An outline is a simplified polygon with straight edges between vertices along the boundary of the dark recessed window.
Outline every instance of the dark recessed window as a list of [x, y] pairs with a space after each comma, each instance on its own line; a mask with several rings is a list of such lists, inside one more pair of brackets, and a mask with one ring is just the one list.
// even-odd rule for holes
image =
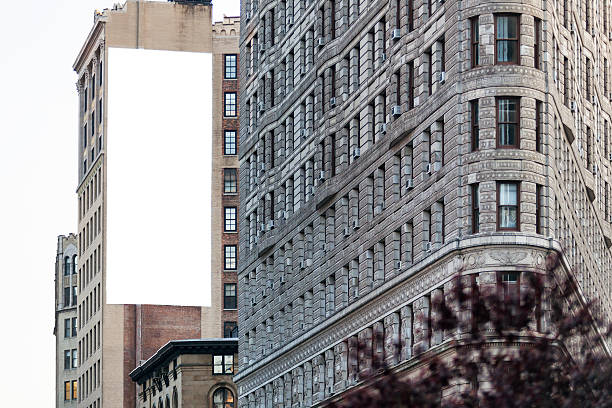
[[519, 110], [519, 98], [497, 98], [497, 148], [519, 148], [519, 121], [520, 117]]
[[226, 92], [224, 95], [224, 116], [229, 117], [237, 117], [237, 92]]
[[224, 169], [224, 193], [237, 193], [237, 169], [233, 168]]
[[71, 382], [67, 381], [65, 382], [64, 383], [64, 399], [65, 401], [69, 401], [71, 398], [71, 392], [70, 383]]
[[471, 151], [475, 151], [479, 149], [479, 104], [478, 100], [470, 101], [471, 115]]
[[73, 318], [72, 319], [72, 337], [76, 337], [77, 333], [77, 318], [75, 317]]
[[497, 189], [497, 208], [498, 230], [507, 230], [518, 231], [519, 229], [520, 218], [519, 207], [519, 184], [515, 182], [498, 182]]
[[541, 122], [542, 120], [542, 101], [536, 101], [535, 113], [536, 137], [536, 151], [542, 152], [542, 137], [543, 139]]
[[71, 368], [71, 351], [69, 350], [64, 350], [64, 369], [66, 370]]
[[479, 217], [480, 213], [479, 212], [479, 184], [471, 184], [472, 212], [472, 233], [479, 233]]
[[224, 338], [238, 338], [238, 327], [236, 322], [232, 321], [227, 321], [225, 322], [224, 323]]
[[67, 338], [71, 337], [71, 319], [64, 319], [64, 329], [65, 327], [64, 337]]
[[77, 400], [78, 396], [78, 393], [77, 380], [73, 380], [72, 383], [72, 398], [73, 400]]
[[471, 18], [471, 61], [472, 67], [476, 67], [480, 64], [479, 55], [479, 20], [478, 16]]
[[224, 66], [224, 78], [227, 79], [236, 79], [237, 77], [237, 55], [233, 54], [229, 54], [224, 56], [225, 57]]
[[72, 349], [72, 368], [77, 368], [78, 366], [78, 360], [77, 353], [77, 349]]
[[237, 309], [237, 285], [234, 283], [225, 283], [224, 286], [224, 309]]
[[519, 15], [496, 15], [495, 18], [496, 60], [496, 64], [519, 64]]
[[233, 232], [237, 231], [237, 207], [224, 207], [224, 231], [229, 232]]
[[229, 270], [237, 270], [237, 245], [224, 245], [224, 269]]
[[237, 155], [237, 132], [234, 130], [224, 130], [224, 155]]

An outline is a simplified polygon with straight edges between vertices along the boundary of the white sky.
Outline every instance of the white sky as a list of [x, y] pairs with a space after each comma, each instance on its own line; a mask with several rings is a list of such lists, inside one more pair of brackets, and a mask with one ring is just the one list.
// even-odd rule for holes
[[[57, 235], [76, 231], [77, 219], [76, 203], [77, 147], [77, 111], [76, 76], [71, 66], [93, 23], [94, 9], [110, 8], [115, 1], [109, 0], [2, 0], [2, 22], [0, 29], [0, 269], [2, 280], [0, 287], [0, 344], [2, 367], [0, 381], [7, 386], [2, 405], [26, 407], [54, 407], [55, 379], [55, 340], [52, 333], [54, 322], [54, 266]], [[234, 16], [239, 14], [239, 0], [214, 0], [214, 20], [220, 20], [224, 14]]]

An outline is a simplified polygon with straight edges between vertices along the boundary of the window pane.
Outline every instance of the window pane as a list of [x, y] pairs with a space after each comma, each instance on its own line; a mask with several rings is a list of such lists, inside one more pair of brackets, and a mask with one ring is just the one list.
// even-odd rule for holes
[[236, 169], [224, 169], [224, 193], [236, 193], [237, 191], [237, 173]]
[[65, 331], [64, 335], [66, 339], [67, 338], [71, 337], [71, 319], [65, 319], [64, 321]]
[[236, 131], [230, 130], [224, 132], [224, 154], [227, 155], [235, 155], [237, 154], [236, 149]]
[[234, 245], [228, 245], [223, 249], [225, 249], [224, 258], [224, 269], [236, 269], [237, 265], [236, 264], [236, 255], [237, 247]]
[[236, 215], [237, 210], [236, 207], [226, 207], [224, 210], [224, 227], [225, 231], [236, 231], [237, 226], [236, 222], [238, 221], [236, 220], [237, 214]]
[[517, 38], [517, 16], [497, 16], [497, 39], [506, 39], [510, 38], [512, 39]]
[[512, 124], [502, 124], [499, 126], [500, 140], [500, 145], [509, 145], [511, 146], [516, 144], [515, 135], [516, 130], [516, 126]]
[[70, 382], [65, 382], [65, 393], [64, 400], [68, 401], [69, 400], [71, 399], [70, 384]]
[[72, 368], [77, 368], [78, 364], [77, 351], [78, 350], [74, 349], [72, 351]]
[[517, 206], [500, 206], [500, 228], [506, 228], [510, 229], [517, 228]]
[[500, 186], [500, 197], [499, 201], [501, 206], [510, 205], [514, 206], [517, 205], [517, 185], [513, 183], [502, 183]]
[[517, 122], [517, 101], [512, 99], [500, 99], [498, 103], [499, 109], [498, 121], [502, 122]]
[[224, 373], [227, 374], [232, 374], [233, 372], [233, 355], [225, 355], [224, 358]]
[[77, 381], [75, 380], [73, 380], [72, 385], [72, 399], [76, 400], [78, 398], [78, 394]]
[[213, 356], [213, 373], [216, 374], [222, 374], [223, 372], [223, 356]]

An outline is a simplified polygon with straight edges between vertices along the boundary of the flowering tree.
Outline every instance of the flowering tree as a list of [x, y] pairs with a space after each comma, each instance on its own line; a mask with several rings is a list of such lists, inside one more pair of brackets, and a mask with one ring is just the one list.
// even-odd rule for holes
[[[612, 360], [605, 342], [612, 333], [612, 326], [602, 332], [600, 318], [594, 315], [592, 305], [583, 303], [570, 276], [560, 280], [555, 271], [560, 270], [558, 255], [548, 257], [545, 271], [520, 274], [524, 280], [519, 289], [480, 288], [470, 278], [459, 273], [454, 279], [451, 297], [431, 299], [436, 314], [431, 323], [432, 329], [445, 332], [450, 339], [432, 350], [416, 350], [417, 355], [407, 363], [408, 367], [388, 366], [381, 354], [372, 349], [371, 344], [359, 344], [360, 353], [352, 353], [348, 359], [363, 363], [363, 355], [368, 355], [367, 363], [371, 364], [359, 385], [325, 404], [328, 408], [361, 407], [477, 407], [488, 408], [563, 407], [600, 408], [612, 407]], [[380, 344], [383, 333], [374, 333], [374, 344]], [[401, 349], [401, 344], [396, 344], [396, 350]]]

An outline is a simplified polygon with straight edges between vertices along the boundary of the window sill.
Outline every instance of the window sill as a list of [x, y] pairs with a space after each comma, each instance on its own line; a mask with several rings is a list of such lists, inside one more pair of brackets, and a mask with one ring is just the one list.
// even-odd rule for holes
[[239, 194], [236, 192], [231, 193], [225, 192], [224, 192], [223, 195], [226, 196], [236, 196]]
[[225, 230], [222, 232], [229, 234], [236, 234], [239, 232], [237, 231], [225, 231]]
[[225, 308], [222, 310], [227, 311], [235, 311], [239, 310], [236, 308], [232, 308], [234, 309], [230, 308]]

